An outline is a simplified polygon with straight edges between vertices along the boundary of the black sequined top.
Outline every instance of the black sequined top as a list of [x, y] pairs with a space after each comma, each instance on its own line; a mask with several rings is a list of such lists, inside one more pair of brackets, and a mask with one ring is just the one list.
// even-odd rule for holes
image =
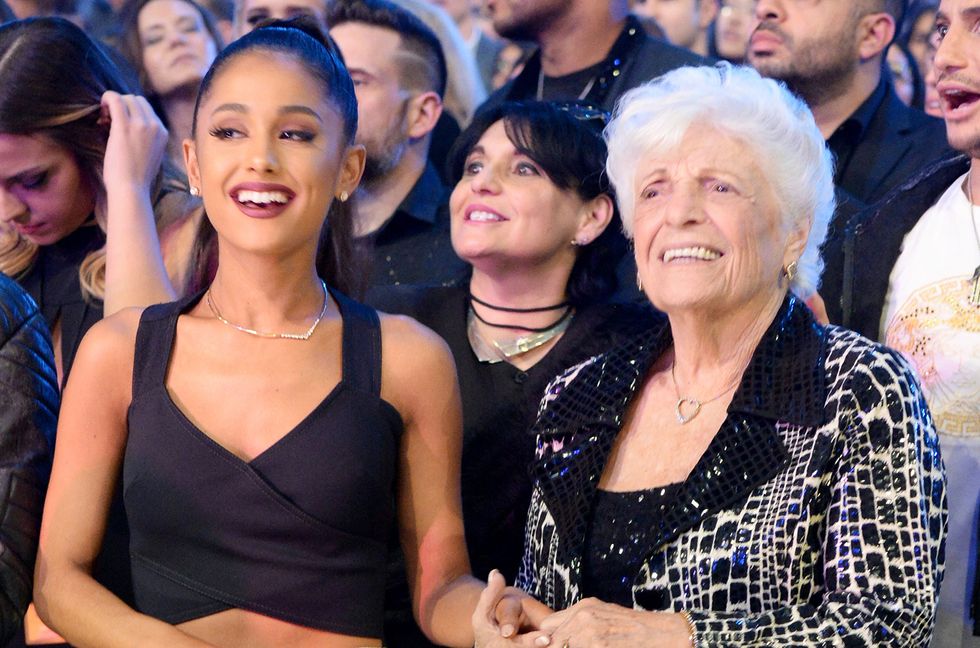
[[632, 608], [632, 587], [634, 578], [647, 555], [654, 549], [651, 531], [680, 484], [673, 484], [639, 491], [618, 492], [597, 490], [593, 513], [583, 557], [583, 594]]

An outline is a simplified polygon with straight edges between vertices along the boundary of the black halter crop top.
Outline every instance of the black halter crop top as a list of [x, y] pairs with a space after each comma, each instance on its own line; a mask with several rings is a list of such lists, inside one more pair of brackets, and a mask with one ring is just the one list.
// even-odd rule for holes
[[308, 627], [355, 636], [381, 637], [387, 542], [394, 517], [397, 452], [403, 422], [395, 409], [380, 398], [381, 340], [377, 312], [334, 292], [343, 320], [342, 378], [336, 388], [297, 426], [251, 462], [242, 460], [199, 430], [174, 403], [164, 385], [179, 315], [199, 298], [145, 309], [136, 338], [133, 391], [123, 469], [124, 498], [131, 531], [130, 553], [136, 610], [170, 623], [179, 623], [237, 607]]

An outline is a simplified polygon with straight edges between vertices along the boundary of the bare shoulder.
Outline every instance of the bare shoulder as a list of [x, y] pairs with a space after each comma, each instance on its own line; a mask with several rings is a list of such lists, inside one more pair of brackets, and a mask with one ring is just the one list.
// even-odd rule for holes
[[382, 396], [402, 411], [400, 404], [416, 402], [418, 393], [455, 393], [457, 389], [455, 364], [449, 348], [440, 336], [415, 320], [406, 316], [379, 313], [381, 321], [382, 347]]
[[85, 335], [78, 350], [67, 388], [84, 389], [96, 389], [106, 393], [113, 391], [119, 385], [121, 397], [125, 396], [128, 401], [129, 387], [133, 368], [136, 336], [143, 308], [126, 308], [97, 322]]
[[416, 320], [408, 316], [378, 312], [381, 321], [382, 341], [385, 349], [395, 353], [415, 351], [424, 353], [449, 354], [449, 349], [443, 339], [433, 331]]

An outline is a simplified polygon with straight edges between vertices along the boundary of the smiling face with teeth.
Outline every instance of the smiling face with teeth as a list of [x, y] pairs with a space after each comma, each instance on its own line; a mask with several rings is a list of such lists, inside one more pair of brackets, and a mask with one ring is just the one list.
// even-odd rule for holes
[[219, 246], [231, 246], [252, 252], [314, 254], [320, 230], [333, 197], [342, 191], [353, 192], [363, 167], [363, 148], [347, 146], [342, 119], [333, 102], [319, 90], [320, 84], [301, 64], [284, 54], [269, 52], [247, 52], [233, 59], [217, 74], [201, 107], [194, 141], [184, 143], [190, 183], [201, 188], [207, 214], [219, 235]]
[[507, 134], [503, 121], [497, 121], [484, 132], [463, 163], [463, 173], [450, 198], [452, 244], [457, 254], [477, 269], [562, 267], [569, 273], [576, 258], [576, 248], [569, 243], [573, 240], [593, 241], [608, 223], [611, 212], [598, 221], [595, 217], [595, 201], [584, 201], [574, 190], [558, 188], [539, 164], [518, 150]]
[[673, 152], [638, 164], [635, 189], [634, 237], [636, 260], [644, 289], [655, 306], [669, 313], [692, 308], [707, 312], [727, 312], [740, 308], [756, 309], [781, 298], [787, 288], [779, 282], [783, 266], [800, 256], [807, 235], [784, 222], [776, 195], [757, 160], [756, 152], [744, 143], [709, 127], [692, 126]]

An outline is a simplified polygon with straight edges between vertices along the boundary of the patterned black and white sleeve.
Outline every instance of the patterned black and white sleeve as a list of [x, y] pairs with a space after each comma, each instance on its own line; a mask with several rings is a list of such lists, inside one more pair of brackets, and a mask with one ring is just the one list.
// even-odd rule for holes
[[942, 574], [947, 511], [944, 473], [935, 429], [920, 387], [904, 358], [881, 346], [868, 349], [851, 368], [848, 386], [838, 409], [838, 423], [844, 433], [839, 436], [838, 456], [842, 458], [830, 479], [823, 549], [823, 586], [808, 604], [788, 606], [757, 614], [691, 611], [698, 646], [846, 646], [928, 646]]

